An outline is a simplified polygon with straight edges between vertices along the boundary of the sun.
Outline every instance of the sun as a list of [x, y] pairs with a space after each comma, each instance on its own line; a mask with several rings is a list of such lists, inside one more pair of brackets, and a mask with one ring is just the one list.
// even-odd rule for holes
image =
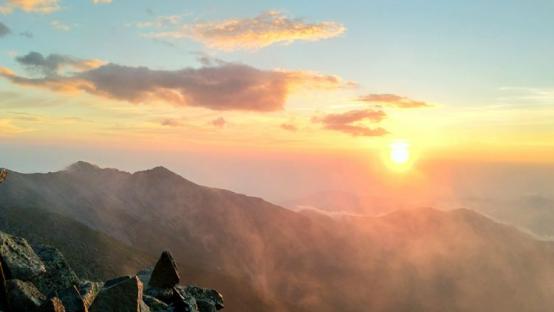
[[390, 145], [390, 155], [389, 153], [390, 160], [393, 164], [400, 165], [404, 165], [408, 163], [410, 159], [410, 157], [409, 144], [403, 141], [396, 141]]

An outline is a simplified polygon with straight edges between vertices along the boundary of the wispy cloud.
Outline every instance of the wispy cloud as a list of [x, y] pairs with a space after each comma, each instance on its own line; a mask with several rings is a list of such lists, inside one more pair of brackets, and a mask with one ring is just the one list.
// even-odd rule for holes
[[0, 38], [5, 36], [11, 33], [11, 32], [10, 28], [1, 22], [0, 23]]
[[161, 125], [169, 127], [179, 127], [183, 126], [183, 122], [181, 120], [173, 118], [164, 118], [160, 123]]
[[226, 126], [227, 122], [223, 117], [218, 117], [210, 122], [212, 125], [218, 128], [224, 128]]
[[34, 37], [33, 33], [32, 33], [29, 31], [24, 31], [19, 34], [19, 35], [28, 39], [30, 39]]
[[[179, 106], [196, 106], [216, 110], [239, 110], [265, 112], [282, 110], [290, 93], [298, 89], [337, 89], [349, 87], [349, 83], [344, 81], [338, 77], [311, 72], [278, 70], [264, 70], [237, 63], [218, 62], [198, 68], [186, 68], [178, 70], [155, 70], [144, 67], [133, 67], [114, 64], [107, 64], [96, 67], [96, 62], [89, 70], [81, 60], [65, 56], [53, 55], [46, 57], [34, 52], [17, 59], [20, 63], [43, 75], [38, 78], [30, 78], [18, 75], [6, 68], [0, 68], [0, 75], [16, 84], [45, 88], [56, 91], [72, 92], [82, 91], [99, 96], [136, 103], [143, 103], [159, 101], [167, 102]], [[81, 71], [59, 74], [62, 66], [71, 66]]]
[[59, 31], [63, 31], [66, 32], [71, 30], [71, 25], [67, 24], [62, 21], [58, 20], [54, 20], [50, 22], [50, 26], [54, 29]]
[[[138, 22], [133, 25], [137, 27], [138, 28], [164, 28], [174, 26], [180, 24], [182, 20], [182, 16], [180, 15], [173, 15], [169, 16], [160, 16], [155, 18], [151, 20], [143, 21]], [[132, 25], [134, 24], [129, 24]]]
[[380, 110], [364, 109], [366, 110], [354, 110], [343, 113], [331, 114], [312, 118], [313, 122], [322, 124], [325, 129], [343, 132], [355, 136], [383, 136], [389, 132], [381, 127], [372, 128], [361, 122], [367, 121], [374, 123], [378, 123], [385, 119], [387, 114]]
[[298, 128], [295, 124], [291, 123], [284, 123], [280, 125], [280, 127], [281, 129], [293, 132], [295, 132], [299, 129]]
[[358, 99], [359, 101], [371, 103], [376, 103], [386, 107], [403, 108], [417, 108], [430, 107], [431, 105], [423, 101], [414, 100], [407, 97], [397, 95], [393, 94], [367, 94], [369, 95], [360, 96]]
[[531, 103], [537, 103], [550, 104], [554, 103], [554, 88], [525, 87], [502, 87], [498, 89], [503, 92], [502, 96], [497, 99], [503, 102]]
[[26, 12], [31, 12], [35, 13], [48, 14], [60, 10], [59, 0], [7, 0], [2, 4], [0, 4], [0, 14], [11, 14], [14, 10], [19, 9]]
[[197, 23], [183, 26], [176, 30], [148, 34], [148, 36], [156, 38], [189, 38], [200, 42], [211, 48], [228, 51], [237, 50], [254, 50], [262, 48], [278, 43], [290, 43], [296, 41], [316, 41], [338, 36], [345, 32], [345, 26], [339, 23], [331, 21], [326, 21], [314, 23], [308, 23], [299, 18], [291, 18], [278, 11], [269, 11], [252, 18], [236, 19], [230, 19], [221, 21]]
[[108, 4], [112, 3], [112, 0], [92, 0], [92, 3], [95, 4]]

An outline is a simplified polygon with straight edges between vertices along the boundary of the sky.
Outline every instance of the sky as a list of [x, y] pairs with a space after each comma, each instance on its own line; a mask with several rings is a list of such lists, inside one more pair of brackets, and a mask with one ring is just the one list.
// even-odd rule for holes
[[[0, 166], [26, 172], [58, 170], [78, 159], [129, 170], [162, 164], [201, 182], [276, 198], [274, 190], [291, 178], [317, 190], [323, 171], [332, 176], [335, 184], [367, 170], [397, 173], [416, 170], [395, 170], [442, 161], [535, 164], [551, 164], [554, 160], [554, 40], [553, 1], [317, 1], [260, 1], [0, 0]], [[410, 155], [408, 164], [391, 164], [391, 147], [406, 146]], [[271, 188], [260, 189], [258, 183], [274, 177]], [[367, 182], [367, 175], [356, 177]]]

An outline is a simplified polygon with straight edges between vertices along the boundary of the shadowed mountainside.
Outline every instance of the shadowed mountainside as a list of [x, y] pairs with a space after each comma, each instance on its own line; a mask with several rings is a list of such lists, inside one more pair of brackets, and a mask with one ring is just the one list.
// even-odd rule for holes
[[243, 311], [228, 300], [243, 291], [255, 298], [264, 298], [267, 310], [290, 310], [293, 305], [296, 310], [321, 311], [479, 311], [496, 310], [511, 311], [551, 309], [554, 305], [554, 247], [552, 243], [539, 241], [510, 227], [496, 223], [472, 211], [462, 210], [447, 212], [430, 209], [402, 210], [379, 217], [347, 217], [340, 219], [298, 214], [259, 199], [195, 184], [161, 167], [132, 174], [112, 169], [103, 169], [81, 161], [63, 171], [44, 174], [12, 174], [0, 191], [0, 198], [11, 207], [40, 207], [76, 220], [148, 254], [165, 249], [173, 249], [176, 260], [191, 268], [225, 276], [240, 282], [241, 288], [221, 287], [215, 279], [209, 285], [221, 290], [225, 297], [228, 311]]

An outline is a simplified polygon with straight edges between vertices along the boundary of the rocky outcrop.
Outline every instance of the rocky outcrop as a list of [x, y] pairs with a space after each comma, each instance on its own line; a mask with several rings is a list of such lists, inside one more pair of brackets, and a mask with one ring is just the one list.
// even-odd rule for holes
[[7, 279], [19, 279], [25, 281], [29, 281], [41, 274], [45, 273], [46, 269], [44, 264], [25, 239], [13, 236], [0, 232], [0, 253], [3, 265], [4, 273]]
[[171, 288], [180, 282], [180, 278], [175, 261], [170, 253], [164, 250], [159, 260], [156, 264], [150, 278], [148, 285], [149, 287], [160, 288]]
[[142, 312], [211, 312], [223, 309], [223, 297], [215, 290], [196, 287], [179, 285], [180, 275], [176, 264], [170, 252], [164, 251], [153, 269], [146, 269], [133, 276], [123, 276], [104, 282], [96, 282], [80, 280], [59, 251], [54, 247], [42, 245], [31, 246], [25, 239], [0, 232], [0, 311], [13, 312]]
[[43, 304], [46, 300], [46, 298], [32, 283], [14, 279], [7, 281], [8, 305], [9, 309], [15, 312], [38, 311]]
[[145, 308], [144, 307], [142, 296], [143, 296], [143, 283], [135, 276], [133, 277], [129, 277], [119, 278], [113, 281], [108, 281], [95, 299], [90, 309], [90, 312], [107, 312], [111, 311], [130, 312], [149, 312], [149, 309]]

